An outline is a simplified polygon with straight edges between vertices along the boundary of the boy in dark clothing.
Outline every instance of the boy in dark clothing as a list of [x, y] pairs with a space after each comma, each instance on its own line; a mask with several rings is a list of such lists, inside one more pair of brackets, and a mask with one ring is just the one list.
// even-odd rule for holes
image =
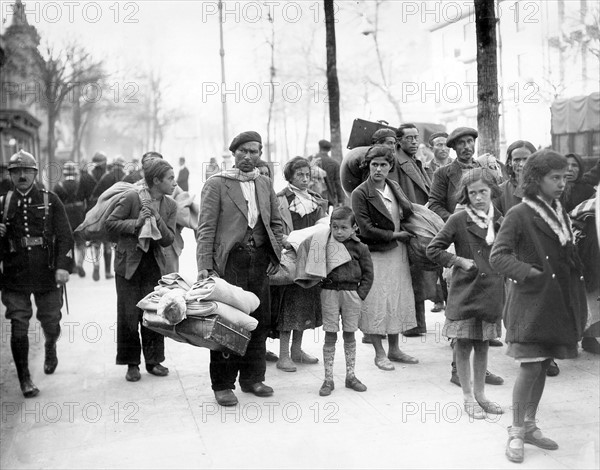
[[[354, 215], [350, 207], [341, 206], [334, 209], [331, 216], [330, 227], [324, 252], [327, 275], [321, 282], [321, 302], [325, 342], [323, 348], [325, 379], [319, 391], [319, 396], [329, 396], [334, 388], [333, 375], [333, 368], [339, 321], [341, 315], [346, 365], [346, 387], [361, 392], [368, 388], [358, 380], [355, 375], [356, 346], [355, 333], [358, 328], [361, 305], [371, 288], [373, 281], [373, 265], [368, 247], [355, 236], [356, 227]], [[299, 258], [306, 247], [312, 247], [311, 242], [317, 236], [313, 236], [304, 242], [299, 250]], [[309, 257], [311, 250], [306, 250]]]

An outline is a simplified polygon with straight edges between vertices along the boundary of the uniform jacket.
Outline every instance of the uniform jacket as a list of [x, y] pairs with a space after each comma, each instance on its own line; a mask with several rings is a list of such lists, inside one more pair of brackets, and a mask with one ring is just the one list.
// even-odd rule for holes
[[340, 164], [331, 157], [324, 153], [318, 153], [314, 156], [321, 159], [321, 168], [326, 171], [327, 175], [326, 180], [329, 204], [334, 205], [343, 203], [345, 199], [345, 194], [341, 185], [340, 176]]
[[[499, 231], [490, 256], [491, 267], [509, 278], [507, 297], [503, 315], [506, 329], [506, 342], [527, 343], [573, 344], [581, 338], [587, 315], [587, 310], [581, 264], [571, 243], [563, 247], [550, 227], [534, 210], [523, 202], [509, 210]], [[543, 272], [541, 276], [532, 278], [528, 276], [532, 266]]]
[[422, 205], [424, 205], [428, 202], [431, 185], [431, 181], [424, 169], [421, 161], [413, 158], [408, 155], [401, 149], [397, 149], [395, 165], [388, 175], [388, 179], [395, 181], [399, 184], [402, 190], [410, 202]]
[[[138, 191], [134, 189], [126, 192], [120, 199], [112, 213], [107, 217], [106, 226], [108, 232], [118, 236], [118, 241], [115, 253], [115, 273], [128, 279], [132, 277], [138, 267], [144, 253], [138, 246], [138, 232], [136, 224], [141, 208], [141, 203]], [[170, 196], [164, 196], [161, 200], [159, 210], [160, 217], [157, 221], [157, 226], [163, 238], [150, 245], [162, 275], [168, 274], [166, 261], [161, 247], [168, 247], [174, 242], [176, 227], [177, 204]]]
[[[288, 186], [277, 194], [278, 205], [280, 214], [283, 224], [283, 234], [287, 235], [294, 230], [291, 213], [288, 206], [295, 196], [292, 190]], [[318, 193], [308, 190], [309, 193], [316, 199], [319, 206], [317, 209], [319, 213], [316, 220], [327, 216], [328, 202], [327, 200], [322, 198]]]
[[[205, 269], [214, 270], [222, 277], [224, 274], [229, 254], [235, 244], [242, 241], [246, 233], [248, 225], [247, 212], [247, 203], [244, 197], [239, 181], [216, 175], [208, 179], [204, 185], [201, 196], [201, 205], [197, 238], [197, 257], [198, 271]], [[278, 207], [277, 199], [268, 178], [261, 176], [254, 179], [259, 212], [266, 229], [270, 243], [271, 261], [275, 264], [279, 264], [283, 231], [283, 226]]]
[[[504, 280], [503, 275], [492, 269], [489, 263], [489, 257], [492, 247], [487, 244], [485, 240], [487, 230], [481, 228], [472, 221], [466, 211], [462, 211], [451, 216], [440, 232], [436, 235], [427, 248], [427, 256], [439, 265], [448, 267], [452, 265], [457, 256], [473, 260], [478, 267], [470, 272], [454, 267], [445, 314], [449, 320], [461, 320], [475, 317], [492, 323], [501, 318], [504, 298]], [[494, 221], [496, 234], [502, 221], [501, 214], [495, 210]], [[455, 244], [456, 256], [444, 251], [453, 243]]]
[[[435, 172], [429, 200], [429, 208], [440, 216], [445, 222], [455, 210], [459, 196], [457, 192], [460, 188], [460, 184], [462, 177], [462, 171], [457, 158], [450, 164], [440, 168]], [[479, 166], [474, 160], [474, 166]]]
[[[359, 229], [359, 237], [363, 243], [367, 244], [370, 251], [387, 251], [396, 247], [399, 242], [391, 239], [395, 230], [393, 218], [385, 206], [370, 177], [369, 178], [352, 192], [352, 206]], [[387, 179], [385, 180], [394, 195], [399, 206], [403, 212], [403, 218], [407, 218], [413, 212], [411, 203], [398, 184], [394, 181]]]
[[[55, 193], [40, 189], [34, 185], [26, 196], [22, 196], [17, 190], [13, 191], [7, 213], [7, 234], [0, 239], [0, 257], [3, 261], [3, 279], [0, 283], [0, 287], [23, 292], [42, 292], [56, 289], [55, 273], [57, 269], [72, 270], [72, 258], [73, 238], [71, 230], [63, 204]], [[49, 269], [49, 248], [45, 246], [37, 246], [23, 247], [22, 238], [43, 237], [45, 212], [43, 192], [48, 192], [49, 223], [48, 227], [50, 235], [55, 237], [55, 269]], [[0, 222], [2, 221], [4, 206], [4, 199], [0, 207]]]
[[177, 183], [180, 188], [184, 191], [188, 191], [189, 189], [188, 184], [189, 174], [189, 170], [184, 166], [179, 170], [177, 178]]

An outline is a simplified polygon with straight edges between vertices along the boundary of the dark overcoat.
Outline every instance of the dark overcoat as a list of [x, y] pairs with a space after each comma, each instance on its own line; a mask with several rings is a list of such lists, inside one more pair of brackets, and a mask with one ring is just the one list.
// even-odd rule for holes
[[[572, 243], [562, 246], [557, 236], [537, 212], [523, 202], [509, 210], [501, 227], [491, 253], [490, 260], [491, 267], [509, 277], [507, 297], [503, 313], [506, 332], [506, 341], [516, 343], [539, 343], [571, 345], [581, 339], [587, 316], [587, 309], [581, 264]], [[543, 272], [541, 276], [530, 278], [529, 273], [532, 266]]]
[[[488, 245], [485, 240], [487, 230], [476, 225], [465, 210], [452, 215], [442, 229], [427, 247], [427, 256], [433, 261], [440, 265], [448, 267], [454, 262], [456, 256], [444, 250], [454, 243], [457, 256], [473, 260], [476, 265], [476, 269], [467, 271], [454, 267], [445, 314], [449, 320], [461, 320], [474, 317], [493, 323], [501, 317], [504, 300], [504, 276], [490, 267], [489, 260], [492, 246]], [[495, 211], [494, 222], [496, 233], [503, 219], [499, 212]]]
[[[352, 192], [352, 207], [359, 230], [359, 237], [362, 242], [368, 245], [370, 251], [387, 251], [396, 247], [399, 242], [391, 239], [395, 230], [393, 220], [372, 181], [370, 177]], [[412, 204], [402, 190], [399, 184], [386, 178], [386, 182], [394, 195], [399, 206], [403, 212], [403, 218], [406, 218], [413, 213]]]

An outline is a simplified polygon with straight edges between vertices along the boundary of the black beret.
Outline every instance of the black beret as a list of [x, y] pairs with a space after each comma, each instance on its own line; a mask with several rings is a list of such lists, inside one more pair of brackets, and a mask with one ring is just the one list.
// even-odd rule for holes
[[450, 134], [447, 140], [446, 145], [451, 148], [454, 148], [455, 141], [460, 138], [466, 136], [472, 136], [477, 139], [479, 133], [475, 129], [468, 127], [460, 127], [453, 130]]
[[448, 134], [445, 132], [436, 132], [431, 135], [428, 141], [429, 145], [432, 146], [433, 146], [433, 140], [439, 137], [443, 137], [448, 138]]
[[238, 147], [245, 143], [250, 142], [257, 142], [262, 144], [262, 140], [260, 134], [254, 131], [245, 131], [236, 136], [232, 141], [229, 147], [230, 152], [235, 152]]

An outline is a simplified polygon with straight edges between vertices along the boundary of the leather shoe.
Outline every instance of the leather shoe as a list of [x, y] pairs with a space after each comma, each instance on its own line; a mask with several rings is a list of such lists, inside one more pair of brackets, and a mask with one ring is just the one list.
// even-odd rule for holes
[[261, 382], [259, 382], [249, 385], [242, 385], [241, 390], [246, 393], [252, 393], [259, 397], [267, 397], [272, 396], [274, 392], [273, 388], [270, 387]]
[[501, 377], [492, 373], [491, 372], [486, 370], [485, 383], [491, 385], [501, 385], [504, 383], [504, 379]]
[[600, 344], [596, 338], [592, 337], [584, 337], [581, 342], [581, 345], [583, 349], [591, 353], [596, 354], [600, 354]]
[[492, 339], [488, 341], [489, 346], [492, 347], [502, 347], [503, 345], [502, 341], [501, 341], [497, 339]]
[[280, 359], [279, 358], [276, 354], [272, 352], [267, 350], [266, 352], [265, 359], [268, 362], [276, 362]]
[[278, 360], [276, 366], [277, 368], [286, 372], [296, 372], [297, 368], [296, 367], [289, 357], [283, 357]]
[[550, 377], [553, 377], [559, 375], [560, 370], [557, 364], [554, 360], [552, 360], [546, 371], [546, 375]]
[[134, 382], [138, 381], [142, 378], [141, 377], [138, 365], [128, 365], [128, 369], [125, 377], [127, 381]]
[[376, 366], [382, 370], [387, 371], [391, 371], [396, 370], [394, 366], [387, 357], [383, 357], [381, 358], [375, 357], [374, 361]]
[[238, 400], [237, 398], [231, 389], [225, 389], [227, 390], [214, 391], [215, 398], [218, 404], [222, 406], [234, 406], [238, 404]]
[[460, 387], [461, 387], [460, 379], [458, 375], [456, 370], [453, 370], [451, 376], [450, 382]]
[[160, 364], [150, 365], [147, 364], [146, 367], [147, 372], [150, 374], [161, 377], [167, 376], [169, 373], [169, 369], [165, 367]]
[[421, 329], [417, 327], [402, 332], [402, 335], [406, 337], [413, 337], [420, 336], [426, 333], [426, 332]]
[[39, 394], [39, 389], [35, 386], [30, 378], [26, 378], [20, 382], [20, 387], [23, 394], [25, 398], [30, 398], [34, 397]]
[[543, 436], [542, 431], [534, 424], [528, 427], [528, 423], [525, 423], [525, 427], [524, 442], [538, 447], [547, 450], [557, 450], [559, 447], [557, 443], [551, 439]]
[[296, 354], [292, 353], [291, 356], [292, 361], [296, 363], [309, 364], [316, 364], [319, 362], [317, 358], [308, 354], [301, 350], [300, 354]]
[[367, 390], [367, 387], [355, 377], [349, 377], [351, 378], [346, 378], [345, 383], [345, 387], [348, 388], [352, 389], [358, 392], [363, 392]]
[[415, 364], [419, 363], [418, 359], [407, 354], [401, 351], [399, 352], [401, 353], [395, 355], [389, 354], [388, 355], [389, 360], [395, 362], [399, 362], [409, 364]]
[[322, 396], [328, 396], [331, 394], [335, 387], [334, 386], [334, 382], [325, 380], [322, 385], [319, 391], [319, 395]]

